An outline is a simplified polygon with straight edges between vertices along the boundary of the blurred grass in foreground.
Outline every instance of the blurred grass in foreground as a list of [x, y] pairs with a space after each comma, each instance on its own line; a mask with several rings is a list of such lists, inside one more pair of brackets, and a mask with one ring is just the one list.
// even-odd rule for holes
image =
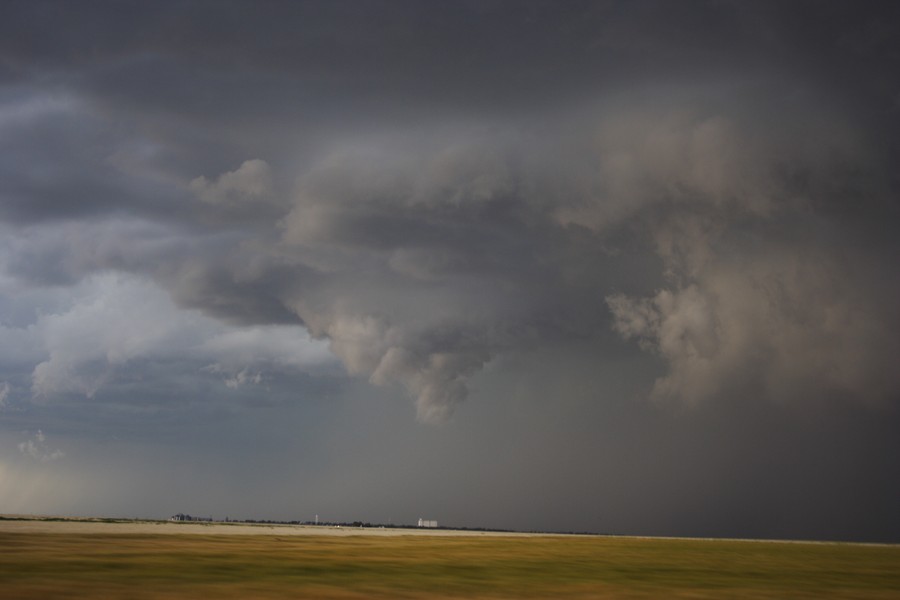
[[0, 533], [0, 597], [7, 599], [70, 598], [321, 598], [325, 599], [392, 598], [900, 598], [900, 546], [587, 537], [376, 537], [82, 534]]

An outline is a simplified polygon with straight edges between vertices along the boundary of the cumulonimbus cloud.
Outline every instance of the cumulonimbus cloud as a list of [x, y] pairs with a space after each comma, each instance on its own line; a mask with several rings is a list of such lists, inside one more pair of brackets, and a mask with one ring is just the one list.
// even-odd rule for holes
[[[399, 383], [414, 397], [420, 419], [439, 422], [467, 397], [468, 380], [499, 354], [560, 337], [601, 336], [596, 326], [611, 317], [614, 330], [664, 358], [670, 371], [656, 383], [654, 396], [700, 401], [739, 387], [777, 398], [831, 393], [877, 401], [893, 396], [900, 386], [884, 359], [894, 347], [881, 324], [891, 321], [885, 302], [868, 297], [867, 284], [847, 268], [862, 257], [842, 257], [828, 248], [859, 233], [828, 228], [846, 195], [867, 195], [865, 201], [878, 206], [877, 181], [883, 174], [866, 162], [872, 149], [837, 116], [790, 107], [775, 121], [732, 98], [723, 110], [707, 112], [655, 102], [602, 108], [584, 117], [576, 136], [569, 121], [541, 140], [529, 135], [433, 137], [413, 136], [363, 142], [328, 154], [298, 178], [292, 199], [266, 239], [259, 239], [255, 259], [260, 277], [278, 263], [289, 279], [270, 284], [273, 295], [318, 338], [325, 339], [350, 372], [367, 376], [376, 385]], [[660, 271], [643, 275], [643, 286], [659, 290], [645, 297], [616, 292], [614, 281], [572, 275], [622, 270], [621, 240], [656, 254]]]
[[[509, 57], [486, 28], [474, 43], [486, 60], [461, 70], [433, 71], [428, 60], [394, 53], [397, 30], [420, 36], [422, 29], [389, 27], [375, 37], [347, 34], [318, 69], [300, 55], [331, 44], [303, 30], [281, 39], [285, 48], [305, 48], [293, 54], [260, 47], [243, 57], [216, 35], [204, 41], [218, 50], [198, 58], [193, 37], [163, 45], [161, 36], [126, 36], [89, 54], [69, 52], [81, 39], [67, 39], [21, 73], [24, 92], [0, 108], [28, 120], [1, 119], [6, 220], [35, 227], [11, 233], [5, 267], [30, 285], [71, 285], [99, 271], [123, 271], [154, 280], [179, 304], [241, 327], [301, 327], [328, 344], [350, 373], [408, 390], [423, 420], [442, 420], [467, 397], [470, 380], [498, 355], [550, 342], [586, 340], [611, 357], [633, 338], [669, 365], [654, 392], [658, 397], [712, 398], [734, 384], [782, 398], [814, 381], [819, 391], [863, 398], [895, 397], [899, 385], [882, 359], [896, 348], [882, 333], [897, 325], [891, 307], [899, 297], [886, 256], [897, 249], [881, 224], [895, 218], [891, 204], [896, 184], [887, 168], [897, 151], [866, 115], [878, 114], [889, 132], [896, 120], [883, 92], [847, 65], [875, 75], [895, 72], [885, 52], [844, 35], [837, 47], [816, 39], [764, 38], [755, 27], [778, 21], [764, 8], [747, 20], [732, 5], [695, 9], [733, 35], [693, 43], [694, 17], [658, 5], [655, 35], [646, 35], [638, 8], [558, 9], [551, 4], [532, 7], [575, 29], [566, 41], [516, 20], [525, 59], [505, 69]], [[758, 69], [751, 57], [772, 61], [795, 43], [822, 49], [859, 90], [838, 99], [832, 79], [805, 72], [803, 60]], [[61, 354], [37, 369], [37, 386], [81, 382], [81, 368], [68, 372]], [[46, 72], [67, 74], [66, 102], [47, 103]], [[373, 56], [398, 61], [393, 78], [370, 79]], [[722, 48], [736, 72], [726, 70], [695, 48]], [[7, 35], [8, 54], [27, 66], [31, 50]], [[441, 61], [443, 47], [418, 37], [424, 55]], [[508, 22], [509, 14], [499, 8], [484, 16], [495, 25]], [[546, 69], [543, 53], [573, 70]], [[467, 7], [443, 9], [468, 23]], [[280, 7], [253, 26], [279, 21]], [[35, 14], [23, 8], [18, 18], [34, 26]], [[829, 33], [841, 29], [836, 20], [820, 24]], [[344, 31], [367, 31], [365, 18]], [[839, 360], [842, 348], [855, 348], [852, 359]], [[331, 24], [337, 16], [326, 10], [318, 17]], [[457, 109], [440, 110], [445, 95]], [[556, 71], [558, 88], [545, 82]], [[872, 60], [847, 59], [848, 51]], [[86, 129], [94, 143], [81, 144]]]

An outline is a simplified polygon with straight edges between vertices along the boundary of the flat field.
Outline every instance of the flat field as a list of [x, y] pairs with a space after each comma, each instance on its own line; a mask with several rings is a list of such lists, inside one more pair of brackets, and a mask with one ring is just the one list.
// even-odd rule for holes
[[88, 598], [319, 598], [326, 599], [413, 598], [900, 598], [900, 546], [578, 536], [480, 535], [429, 535], [401, 530], [332, 530], [324, 528], [220, 526], [108, 523], [100, 524], [0, 521], [0, 597], [5, 599]]

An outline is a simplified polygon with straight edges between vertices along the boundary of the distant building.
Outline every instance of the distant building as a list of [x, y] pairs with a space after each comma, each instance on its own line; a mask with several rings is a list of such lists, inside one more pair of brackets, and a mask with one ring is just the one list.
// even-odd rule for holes
[[418, 527], [429, 528], [437, 528], [439, 523], [435, 520], [426, 520], [419, 517], [418, 523]]
[[213, 520], [212, 517], [194, 517], [187, 514], [183, 514], [179, 513], [169, 518], [170, 521], [187, 522], [210, 522]]

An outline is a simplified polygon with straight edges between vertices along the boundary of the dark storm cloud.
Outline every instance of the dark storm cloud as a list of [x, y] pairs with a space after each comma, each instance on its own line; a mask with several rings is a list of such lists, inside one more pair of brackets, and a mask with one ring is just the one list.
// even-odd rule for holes
[[[7, 2], [0, 12], [0, 218], [5, 222], [2, 262], [9, 291], [88, 285], [124, 306], [150, 297], [144, 329], [123, 339], [92, 303], [76, 302], [37, 322], [64, 324], [57, 337], [34, 337], [47, 352], [31, 373], [33, 392], [115, 396], [125, 376], [188, 344], [175, 330], [153, 324], [174, 319], [171, 307], [138, 283], [152, 278], [180, 305], [238, 327], [283, 327], [327, 341], [348, 372], [413, 396], [421, 420], [445, 421], [481, 380], [494, 383], [496, 364], [549, 347], [566, 349], [540, 362], [547, 374], [565, 371], [576, 355], [600, 365], [627, 354], [640, 363], [632, 376], [656, 381], [647, 394], [662, 403], [694, 405], [700, 416], [734, 428], [740, 411], [763, 414], [736, 437], [745, 452], [785, 405], [810, 414], [897, 409], [900, 383], [896, 370], [899, 288], [894, 263], [900, 145], [900, 17], [896, 3], [732, 2], [191, 2], [156, 5], [138, 2]], [[249, 356], [209, 371], [236, 388], [261, 381], [262, 367]], [[101, 336], [97, 350], [78, 359], [76, 322], [83, 311]], [[658, 440], [666, 428], [647, 415], [630, 415], [627, 430]], [[691, 423], [672, 453], [707, 465], [690, 451]], [[108, 271], [131, 273], [135, 280], [109, 281]], [[262, 353], [261, 345], [243, 338], [236, 346]], [[7, 335], [26, 336], [27, 323], [15, 323]], [[786, 449], [802, 425], [777, 438]], [[281, 344], [283, 354], [302, 353], [302, 345]], [[21, 372], [7, 394], [21, 394]], [[556, 393], [549, 390], [544, 405], [552, 412]], [[861, 439], [869, 417], [856, 417]], [[855, 459], [881, 465], [869, 453]]]
[[650, 77], [671, 81], [739, 73], [741, 77], [803, 74], [824, 83], [871, 88], [871, 73], [889, 74], [890, 16], [896, 9], [888, 4], [836, 5], [815, 10], [815, 3], [691, 3], [688, 9], [665, 2], [606, 3], [602, 2], [463, 3], [373, 2], [264, 2], [251, 11], [241, 2], [190, 2], [157, 7], [138, 2], [92, 2], [87, 9], [67, 3], [21, 3], [7, 3], [2, 49], [7, 69], [23, 78], [91, 89], [102, 102], [205, 118], [232, 116], [255, 119], [275, 111], [279, 117], [310, 111], [336, 119], [354, 119], [351, 109], [377, 110], [397, 118], [433, 118], [435, 113], [479, 110], [496, 115], [520, 107], [540, 107]]
[[[864, 232], [829, 231], [822, 240], [778, 246], [774, 231], [793, 219], [788, 236], [807, 236], [804, 215], [829, 220], [844, 212], [890, 213], [890, 148], [856, 111], [874, 103], [866, 88], [837, 94], [825, 74], [849, 84], [857, 67], [874, 74], [886, 69], [872, 54], [887, 41], [860, 42], [880, 12], [825, 9], [800, 28], [797, 15], [807, 6], [696, 4], [686, 11], [665, 3], [487, 5], [310, 3], [218, 6], [199, 3], [153, 10], [142, 4], [97, 5], [89, 12], [65, 4], [9, 5], [6, 26], [31, 33], [5, 36], [5, 64], [40, 94], [19, 102], [29, 116], [6, 125], [17, 152], [8, 154], [5, 205], [9, 219], [79, 218], [118, 212], [158, 220], [195, 219], [197, 232], [233, 232], [194, 244], [184, 257], [126, 258], [126, 243], [75, 252], [75, 279], [93, 268], [122, 268], [154, 275], [183, 303], [236, 322], [303, 322], [356, 372], [409, 387], [424, 417], [446, 415], [466, 394], [466, 380], [498, 353], [559, 336], [595, 336], [608, 345], [606, 297], [621, 335], [637, 338], [671, 363], [671, 395], [695, 398], [720, 391], [718, 380], [780, 380], [765, 366], [748, 376], [748, 356], [787, 352], [831, 345], [834, 354], [800, 370], [802, 386], [835, 369], [841, 348], [858, 345], [881, 357], [892, 348], [873, 324], [889, 319], [880, 301], [848, 296], [833, 286], [847, 275], [821, 252]], [[722, 297], [750, 272], [743, 298], [775, 285], [782, 299], [755, 317], [766, 323], [790, 322], [801, 305], [840, 315], [837, 325], [806, 324], [789, 340], [749, 344], [741, 331], [730, 332], [730, 317], [746, 324], [750, 315]], [[623, 228], [641, 231], [655, 247], [664, 280], [645, 273], [638, 282], [619, 275], [648, 260], [622, 254]], [[875, 360], [861, 359], [867, 367], [839, 382], [852, 395], [871, 395], [866, 383], [878, 379], [878, 397], [895, 394], [897, 384]], [[297, 158], [266, 157], [240, 138], [294, 138]], [[225, 137], [218, 164], [195, 159], [227, 121], [241, 134]], [[835, 60], [832, 71], [811, 67], [813, 50]], [[810, 257], [784, 271], [779, 254]], [[662, 287], [651, 301], [624, 295]], [[824, 273], [799, 282], [813, 261]], [[53, 18], [72, 24], [57, 37]], [[751, 240], [740, 248], [730, 242], [736, 234]], [[187, 123], [187, 139], [172, 132]], [[723, 262], [722, 249], [740, 257]], [[850, 314], [861, 303], [865, 317]]]
[[110, 213], [139, 212], [151, 215], [178, 212], [178, 189], [150, 177], [138, 180], [130, 175], [124, 162], [129, 143], [139, 144], [141, 140], [125, 140], [112, 123], [99, 116], [80, 99], [68, 93], [48, 93], [30, 91], [0, 96], [0, 130], [3, 134], [0, 146], [5, 158], [0, 165], [0, 188], [4, 200], [0, 209], [3, 220], [21, 223], [79, 218], [101, 217]]

